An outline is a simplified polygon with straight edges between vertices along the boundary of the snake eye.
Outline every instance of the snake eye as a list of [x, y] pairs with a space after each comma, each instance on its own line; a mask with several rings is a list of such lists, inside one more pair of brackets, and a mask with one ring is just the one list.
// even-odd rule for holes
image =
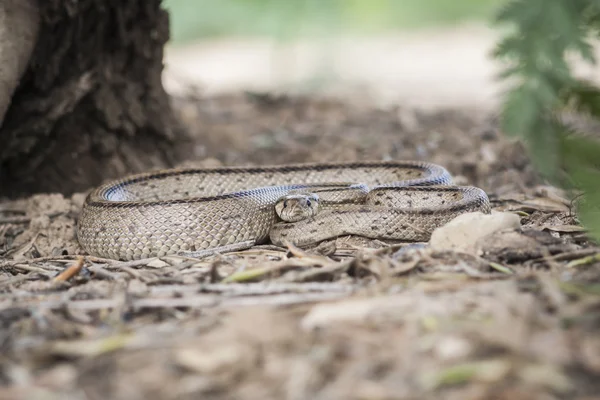
[[285, 200], [283, 204], [283, 208], [287, 208], [287, 204], [288, 206], [287, 201], [288, 200]]

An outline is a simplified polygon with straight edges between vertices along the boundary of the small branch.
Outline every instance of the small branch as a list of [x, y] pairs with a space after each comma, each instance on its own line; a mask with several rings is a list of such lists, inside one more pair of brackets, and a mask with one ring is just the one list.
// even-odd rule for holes
[[75, 263], [69, 266], [53, 279], [54, 282], [63, 282], [67, 281], [78, 274], [82, 270], [84, 262], [83, 257], [79, 257]]
[[15, 216], [11, 217], [6, 217], [0, 218], [0, 225], [7, 224], [20, 224], [29, 223], [31, 219], [29, 217], [23, 216]]

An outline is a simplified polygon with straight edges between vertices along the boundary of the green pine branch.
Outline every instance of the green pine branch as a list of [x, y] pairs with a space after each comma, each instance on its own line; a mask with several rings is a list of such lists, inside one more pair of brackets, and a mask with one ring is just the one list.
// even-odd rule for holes
[[538, 171], [551, 182], [567, 189], [583, 192], [584, 198], [578, 211], [582, 222], [590, 231], [592, 237], [600, 241], [600, 131], [596, 135], [575, 131], [562, 122], [560, 115], [566, 111], [600, 120], [600, 90], [590, 83], [579, 80], [574, 76], [569, 63], [569, 57], [576, 56], [590, 63], [595, 63], [593, 48], [590, 43], [590, 38], [598, 38], [600, 29], [600, 0], [511, 0], [497, 13], [496, 22], [500, 24], [508, 24], [512, 29], [498, 44], [493, 54], [496, 59], [507, 65], [500, 77], [512, 85], [505, 97], [502, 110], [502, 128], [509, 135], [522, 138]]

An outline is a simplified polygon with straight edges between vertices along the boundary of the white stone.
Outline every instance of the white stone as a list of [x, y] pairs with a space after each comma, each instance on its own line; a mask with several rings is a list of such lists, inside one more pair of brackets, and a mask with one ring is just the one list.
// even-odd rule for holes
[[470, 253], [475, 253], [477, 248], [478, 241], [483, 238], [496, 232], [507, 229], [519, 229], [521, 225], [519, 216], [513, 213], [507, 212], [497, 212], [493, 211], [490, 215], [479, 212], [462, 214], [443, 226], [436, 229], [432, 234], [430, 241], [430, 245], [433, 250], [451, 250]]

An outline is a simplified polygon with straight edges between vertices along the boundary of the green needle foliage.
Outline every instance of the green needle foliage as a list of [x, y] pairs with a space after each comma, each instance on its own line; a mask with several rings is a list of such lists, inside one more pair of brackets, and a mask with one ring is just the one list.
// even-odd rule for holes
[[511, 0], [496, 14], [496, 23], [509, 25], [509, 31], [498, 44], [493, 56], [507, 65], [500, 77], [510, 84], [510, 89], [505, 95], [502, 113], [502, 128], [509, 135], [522, 138], [538, 171], [552, 183], [576, 193], [583, 193], [582, 200], [577, 204], [581, 221], [589, 230], [592, 238], [600, 241], [600, 131], [594, 132], [590, 129], [576, 130], [564, 122], [565, 113], [570, 113], [596, 121], [600, 118], [600, 91], [597, 87], [574, 76], [569, 60], [576, 57], [595, 65], [594, 55], [590, 40], [598, 38], [600, 25], [600, 0]]

